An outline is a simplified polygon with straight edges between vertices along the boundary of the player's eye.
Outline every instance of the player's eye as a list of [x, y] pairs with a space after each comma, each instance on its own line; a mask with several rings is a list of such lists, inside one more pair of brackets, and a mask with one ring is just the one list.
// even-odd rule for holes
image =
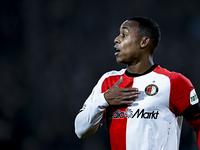
[[127, 35], [126, 34], [122, 34], [122, 37], [126, 37]]

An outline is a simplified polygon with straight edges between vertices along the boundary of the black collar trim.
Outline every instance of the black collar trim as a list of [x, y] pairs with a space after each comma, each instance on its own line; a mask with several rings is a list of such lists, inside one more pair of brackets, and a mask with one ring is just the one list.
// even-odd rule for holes
[[145, 72], [141, 74], [137, 74], [131, 73], [126, 70], [125, 72], [125, 76], [126, 75], [130, 77], [136, 77], [144, 75], [149, 73], [155, 69], [158, 65], [156, 64], [155, 63], [152, 67]]

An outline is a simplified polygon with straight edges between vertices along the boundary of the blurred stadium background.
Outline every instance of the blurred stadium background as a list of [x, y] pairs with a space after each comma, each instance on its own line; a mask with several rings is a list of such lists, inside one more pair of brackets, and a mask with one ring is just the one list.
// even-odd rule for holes
[[[116, 63], [114, 53], [114, 39], [118, 34], [121, 23], [128, 18], [134, 16], [144, 16], [149, 17], [156, 21], [161, 27], [162, 37], [161, 43], [157, 49], [154, 57], [154, 61], [162, 66], [167, 68], [172, 71], [180, 72], [191, 80], [199, 96], [200, 94], [200, 86], [199, 82], [200, 70], [200, 51], [199, 47], [200, 39], [200, 13], [199, 8], [200, 4], [200, 0], [167, 0], [137, 0], [117, 0], [113, 1], [101, 0], [84, 1], [80, 0], [0, 0], [0, 62], [0, 149], [5, 150], [110, 150], [107, 130], [105, 125], [93, 135], [83, 140], [79, 140], [74, 133], [74, 119], [84, 101], [88, 96], [96, 83], [103, 73], [114, 69], [118, 70], [125, 66]], [[198, 150], [194, 133], [188, 124], [184, 121], [182, 133], [181, 144], [180, 150]]]

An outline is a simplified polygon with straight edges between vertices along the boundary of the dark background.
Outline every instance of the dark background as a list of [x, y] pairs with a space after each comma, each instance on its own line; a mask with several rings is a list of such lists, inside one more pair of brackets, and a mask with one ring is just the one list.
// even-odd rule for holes
[[[118, 64], [115, 60], [114, 51], [114, 39], [119, 33], [119, 28], [122, 22], [128, 18], [134, 16], [144, 16], [152, 18], [160, 25], [162, 34], [162, 40], [154, 56], [154, 62], [172, 71], [180, 72], [190, 79], [199, 94], [200, 90], [199, 78], [200, 74], [200, 51], [199, 47], [200, 39], [200, 12], [199, 8], [200, 4], [200, 0], [114, 0], [94, 0], [90, 1], [72, 0], [0, 0], [0, 149], [19, 150], [109, 150], [109, 143], [107, 130], [105, 125], [93, 135], [85, 139], [81, 140], [77, 138], [74, 132], [74, 119], [80, 108], [103, 73], [114, 69], [118, 70], [127, 66]], [[194, 133], [188, 124], [184, 122], [183, 126], [181, 142], [181, 150], [198, 150]]]

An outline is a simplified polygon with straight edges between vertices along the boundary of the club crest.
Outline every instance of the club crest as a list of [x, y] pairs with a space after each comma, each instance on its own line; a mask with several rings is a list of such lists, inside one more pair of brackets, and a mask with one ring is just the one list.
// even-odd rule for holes
[[152, 84], [148, 85], [145, 89], [145, 93], [150, 96], [153, 96], [157, 94], [159, 90], [157, 86], [155, 84]]

